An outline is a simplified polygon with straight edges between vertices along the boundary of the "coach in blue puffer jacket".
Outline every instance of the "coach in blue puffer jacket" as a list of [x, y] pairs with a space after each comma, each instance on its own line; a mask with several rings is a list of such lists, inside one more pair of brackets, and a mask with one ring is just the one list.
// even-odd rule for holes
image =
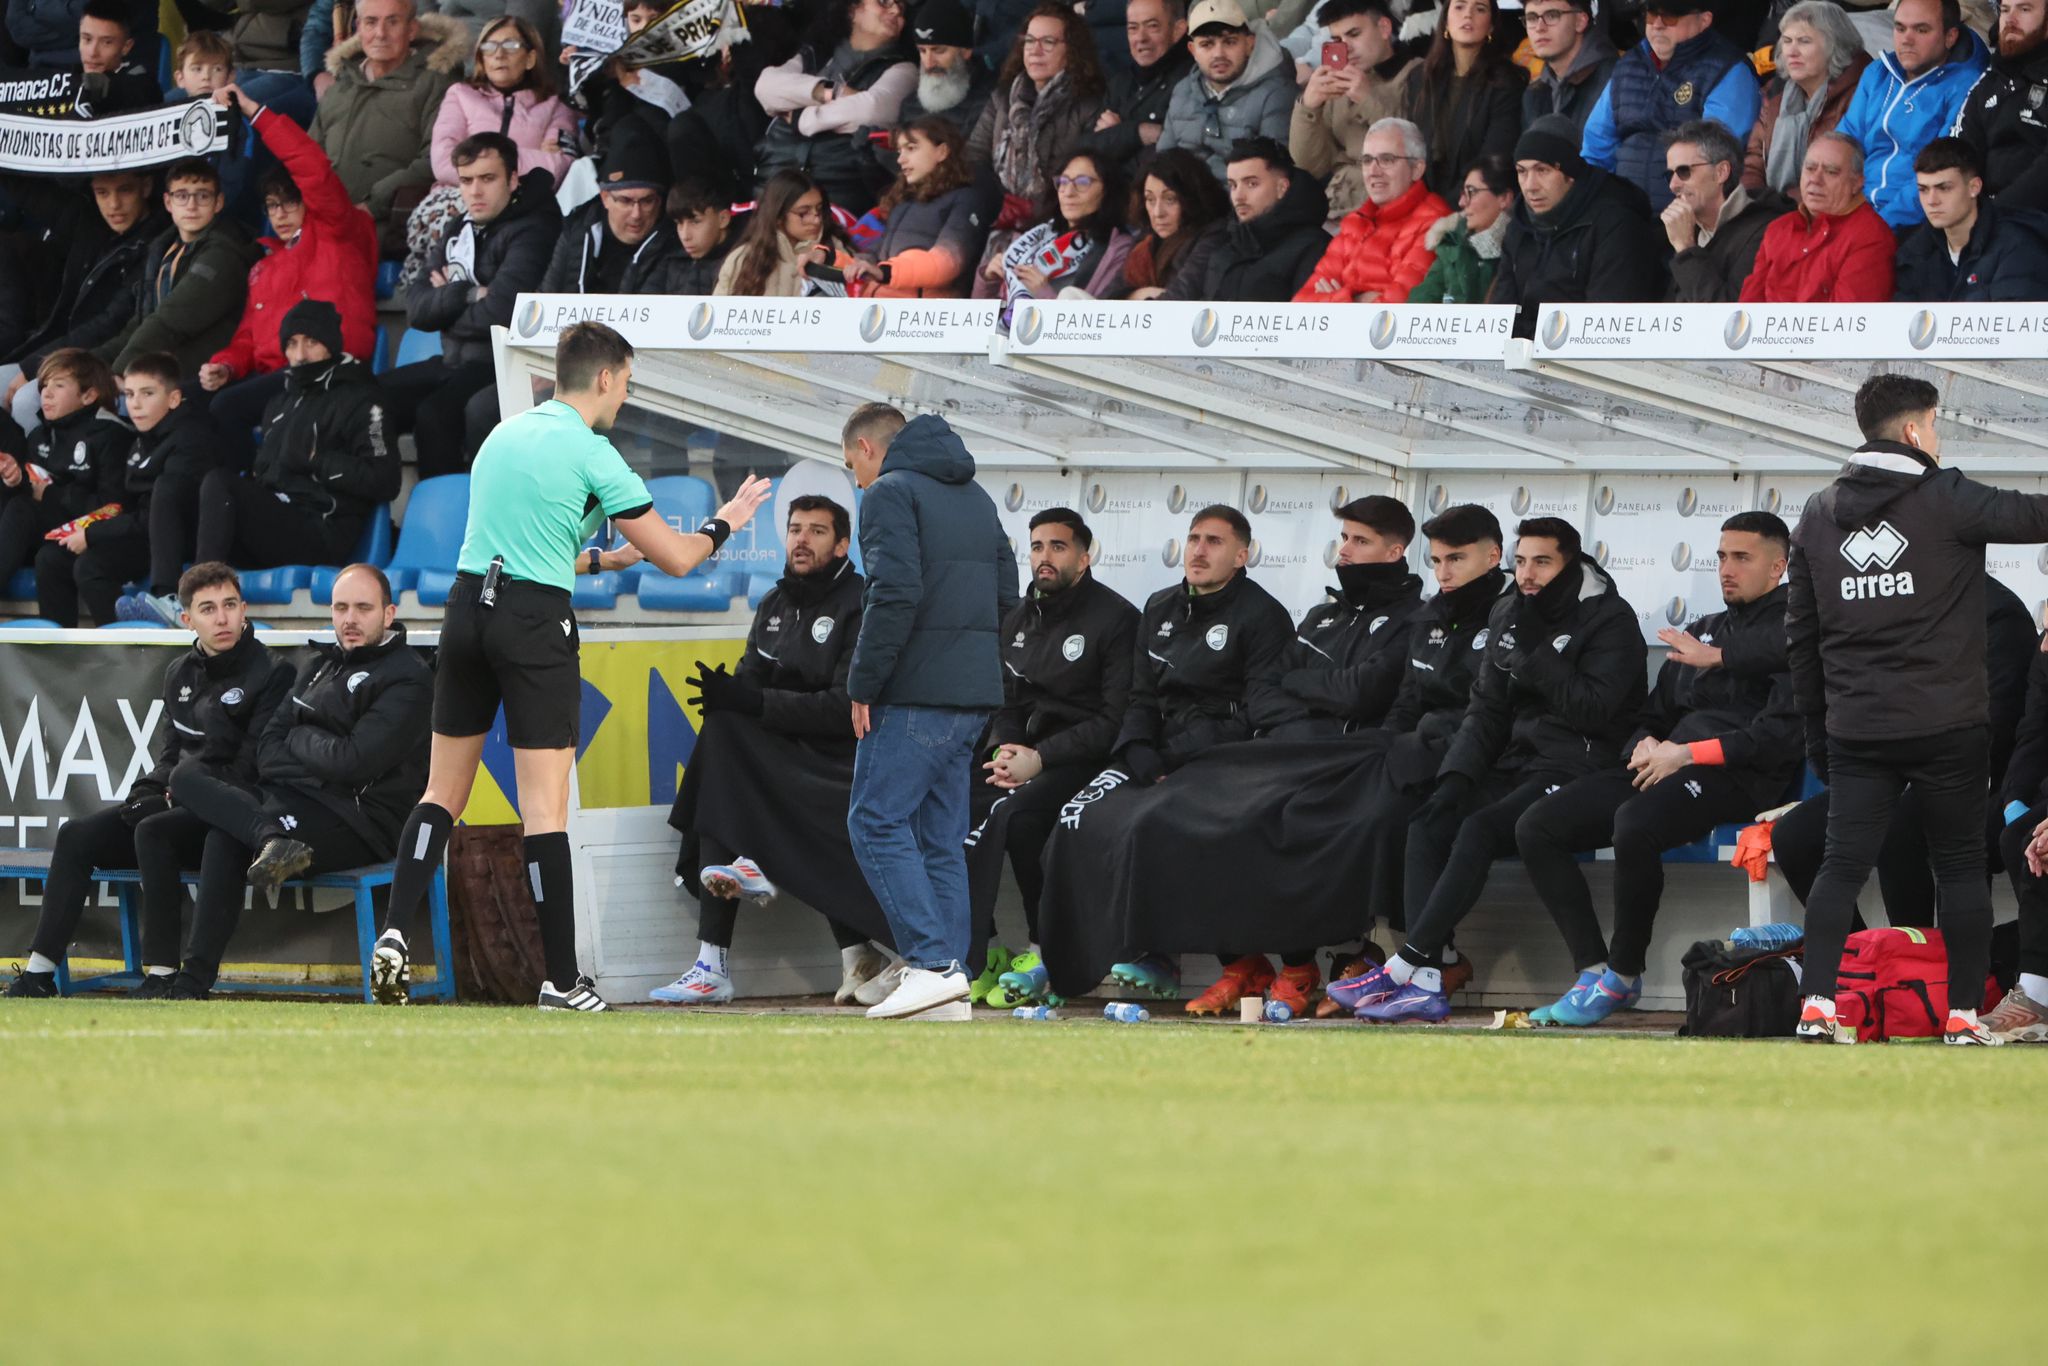
[[1608, 85], [1585, 123], [1582, 150], [1586, 162], [1617, 174], [1643, 190], [1659, 214], [1673, 199], [1665, 157], [1667, 135], [1684, 123], [1700, 118], [1722, 123], [1742, 146], [1761, 111], [1761, 92], [1756, 76], [1736, 43], [1715, 31], [1705, 0], [1650, 0], [1645, 15], [1647, 36], [1617, 62]]
[[1913, 161], [1925, 146], [1948, 131], [1990, 59], [1984, 43], [1955, 17], [1953, 0], [1901, 0], [1894, 18], [1895, 50], [1867, 66], [1850, 105], [1836, 131], [1854, 138], [1863, 149], [1865, 196], [1895, 231], [1922, 223]]
[[866, 487], [859, 515], [859, 538], [867, 584], [862, 626], [847, 685], [851, 699], [872, 704], [993, 710], [1003, 702], [998, 640], [1001, 619], [1019, 599], [1015, 557], [986, 493], [974, 482], [975, 460], [943, 418], [925, 414], [909, 422], [888, 441], [878, 476]]

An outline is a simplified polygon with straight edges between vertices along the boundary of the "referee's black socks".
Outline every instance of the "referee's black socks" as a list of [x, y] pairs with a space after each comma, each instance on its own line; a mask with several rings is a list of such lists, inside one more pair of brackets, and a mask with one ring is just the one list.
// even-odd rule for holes
[[529, 879], [533, 892], [548, 979], [559, 989], [566, 991], [577, 981], [577, 969], [572, 855], [569, 839], [565, 831], [524, 837], [524, 850]]
[[414, 808], [401, 831], [390, 898], [385, 919], [385, 930], [397, 930], [410, 943], [415, 918], [428, 893], [435, 872], [440, 866], [454, 822], [452, 814], [439, 805], [422, 803]]

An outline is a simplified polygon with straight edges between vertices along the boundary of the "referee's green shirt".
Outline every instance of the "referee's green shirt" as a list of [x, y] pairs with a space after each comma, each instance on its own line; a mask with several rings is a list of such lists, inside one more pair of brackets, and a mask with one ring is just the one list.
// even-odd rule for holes
[[648, 506], [652, 500], [642, 479], [632, 471], [610, 441], [590, 429], [575, 409], [553, 399], [499, 424], [482, 445], [472, 467], [468, 516], [458, 569], [482, 576], [495, 556], [503, 556], [505, 575], [570, 591], [573, 586], [575, 556], [605, 518]]

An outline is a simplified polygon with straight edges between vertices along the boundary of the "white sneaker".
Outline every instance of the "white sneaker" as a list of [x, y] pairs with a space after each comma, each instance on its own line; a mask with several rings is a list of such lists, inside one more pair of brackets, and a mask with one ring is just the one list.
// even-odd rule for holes
[[886, 967], [857, 987], [853, 994], [853, 1000], [861, 1006], [875, 1006], [887, 999], [896, 989], [907, 966], [902, 959], [891, 956]]
[[873, 1019], [900, 1019], [924, 1016], [928, 1012], [957, 1004], [957, 1010], [931, 1018], [965, 1021], [971, 1015], [968, 999], [970, 982], [961, 970], [944, 973], [905, 966], [895, 988], [887, 998], [867, 1011], [867, 1017]]
[[869, 946], [850, 968], [844, 970], [841, 984], [834, 995], [834, 1005], [843, 1006], [855, 1000], [860, 989], [887, 971], [890, 961], [882, 952]]
[[700, 961], [672, 983], [649, 991], [650, 1000], [686, 1005], [730, 1003], [735, 993], [730, 976], [715, 971]]

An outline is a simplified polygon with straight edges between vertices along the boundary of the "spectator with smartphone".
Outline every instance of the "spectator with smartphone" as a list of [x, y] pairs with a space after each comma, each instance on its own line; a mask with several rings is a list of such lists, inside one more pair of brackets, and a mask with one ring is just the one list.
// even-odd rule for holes
[[1321, 64], [1309, 77], [1293, 107], [1288, 134], [1289, 151], [1297, 166], [1312, 176], [1328, 177], [1329, 215], [1333, 224], [1361, 206], [1367, 197], [1360, 159], [1368, 129], [1379, 120], [1403, 113], [1408, 90], [1421, 61], [1395, 49], [1396, 28], [1386, 0], [1325, 0], [1315, 18], [1332, 35], [1323, 47]]

